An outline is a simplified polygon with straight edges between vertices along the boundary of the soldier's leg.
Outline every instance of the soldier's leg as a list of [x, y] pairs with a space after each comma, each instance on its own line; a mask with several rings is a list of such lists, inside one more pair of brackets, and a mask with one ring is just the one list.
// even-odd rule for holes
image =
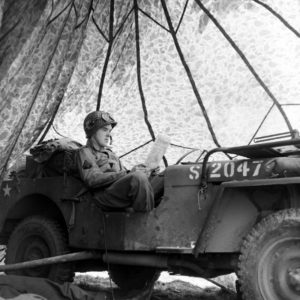
[[110, 186], [104, 190], [97, 194], [97, 199], [100, 205], [105, 209], [124, 209], [128, 207], [132, 207], [136, 211], [148, 211], [154, 208], [154, 204], [153, 189], [146, 175], [141, 172], [137, 171], [128, 174], [115, 182]]
[[[69, 299], [78, 300], [82, 299], [91, 300], [103, 300], [108, 299], [107, 293], [103, 292], [86, 291], [80, 288], [75, 285], [68, 282], [61, 284], [57, 283], [45, 278], [28, 277], [24, 276], [10, 275], [0, 275], [0, 299], [16, 299], [12, 297], [19, 296], [17, 299], [47, 299], [64, 300]], [[32, 295], [30, 297], [28, 293]]]

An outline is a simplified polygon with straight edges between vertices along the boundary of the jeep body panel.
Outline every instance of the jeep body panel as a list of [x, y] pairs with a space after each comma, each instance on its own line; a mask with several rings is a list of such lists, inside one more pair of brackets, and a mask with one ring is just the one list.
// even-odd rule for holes
[[[75, 226], [70, 231], [70, 244], [74, 247], [84, 246], [86, 248], [105, 249], [105, 245], [109, 250], [160, 251], [175, 251], [188, 253], [192, 253], [200, 232], [204, 225], [205, 217], [208, 213], [213, 202], [208, 201], [199, 208], [199, 184], [190, 178], [190, 166], [169, 166], [165, 172], [165, 189], [164, 196], [160, 204], [150, 212], [142, 213], [103, 212], [86, 198], [82, 199], [80, 203], [76, 204], [76, 211]], [[212, 186], [209, 190], [209, 198], [214, 199], [219, 186]]]
[[257, 222], [268, 214], [283, 209], [293, 207], [300, 207], [300, 177], [293, 177], [289, 178], [280, 178], [223, 182], [221, 188], [208, 217], [206, 225], [197, 242], [195, 250], [195, 256], [201, 253], [228, 252], [239, 252], [243, 239]]
[[58, 177], [49, 177], [33, 179], [27, 178], [15, 179], [3, 181], [1, 186], [0, 203], [1, 208], [0, 213], [0, 230], [2, 235], [5, 228], [5, 223], [10, 220], [20, 220], [30, 215], [39, 214], [46, 215], [49, 213], [48, 209], [51, 207], [55, 216], [63, 218], [66, 225], [69, 223], [72, 212], [72, 204], [68, 201], [65, 200], [75, 195], [82, 187], [82, 183], [78, 180], [72, 177], [67, 177], [65, 178], [60, 176]]

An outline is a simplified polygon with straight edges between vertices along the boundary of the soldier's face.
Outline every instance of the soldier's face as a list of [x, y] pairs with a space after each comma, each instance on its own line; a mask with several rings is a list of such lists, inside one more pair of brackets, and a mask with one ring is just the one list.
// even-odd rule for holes
[[94, 140], [99, 146], [104, 147], [109, 145], [110, 141], [110, 136], [112, 128], [112, 126], [111, 125], [107, 125], [103, 127], [98, 129], [96, 133], [94, 134], [93, 138]]

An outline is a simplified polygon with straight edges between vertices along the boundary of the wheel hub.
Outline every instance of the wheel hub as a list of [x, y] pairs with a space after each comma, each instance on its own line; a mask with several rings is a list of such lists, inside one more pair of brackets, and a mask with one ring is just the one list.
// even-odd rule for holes
[[[48, 247], [44, 240], [37, 236], [31, 236], [31, 237], [24, 239], [24, 240], [21, 245], [20, 250], [19, 261], [28, 261], [40, 259], [50, 256], [50, 252]], [[38, 267], [34, 268], [30, 268], [25, 270], [24, 272], [25, 272], [27, 276], [42, 277], [46, 277], [49, 271], [49, 267]]]
[[299, 293], [300, 291], [300, 268], [292, 268], [288, 270], [288, 280], [289, 286], [297, 292]]
[[274, 241], [265, 248], [264, 255], [261, 257], [258, 270], [258, 282], [261, 293], [264, 299], [281, 300], [279, 299], [293, 300], [300, 297], [300, 238], [296, 237], [292, 237], [288, 238], [282, 238]]

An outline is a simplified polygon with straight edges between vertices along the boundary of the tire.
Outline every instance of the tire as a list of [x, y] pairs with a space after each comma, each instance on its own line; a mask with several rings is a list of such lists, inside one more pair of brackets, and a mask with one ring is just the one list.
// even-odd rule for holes
[[158, 279], [160, 272], [156, 268], [150, 267], [131, 266], [123, 265], [109, 265], [109, 275], [112, 280], [120, 289], [124, 290], [143, 289], [147, 287]]
[[290, 209], [280, 211], [268, 216], [255, 226], [243, 242], [239, 259], [239, 268], [238, 273], [242, 296], [244, 300], [291, 300], [300, 299], [300, 209]]
[[[25, 219], [18, 224], [12, 233], [8, 241], [6, 253], [6, 258], [5, 263], [10, 264], [44, 258], [68, 253], [67, 238], [65, 233], [57, 221], [41, 216], [33, 216]], [[72, 281], [74, 276], [70, 263], [65, 263], [40, 267], [17, 270], [5, 272], [9, 274], [19, 275], [33, 277], [44, 277], [60, 283], [67, 281]]]

